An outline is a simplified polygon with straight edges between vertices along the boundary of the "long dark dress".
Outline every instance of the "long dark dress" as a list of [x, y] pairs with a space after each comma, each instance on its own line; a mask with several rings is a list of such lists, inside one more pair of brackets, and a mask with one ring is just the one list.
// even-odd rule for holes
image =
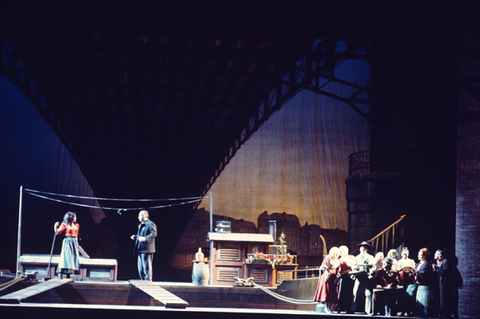
[[435, 268], [439, 276], [440, 300], [440, 316], [444, 318], [457, 317], [458, 297], [458, 287], [455, 282], [455, 262], [450, 262], [446, 259], [441, 260]]
[[351, 275], [348, 272], [352, 269], [348, 265], [346, 259], [350, 259], [350, 263], [353, 264], [354, 262], [354, 256], [349, 255], [349, 256], [345, 258], [340, 260], [340, 270], [341, 276], [339, 281], [338, 290], [338, 311], [349, 311], [353, 300], [353, 294], [354, 280], [351, 279]]

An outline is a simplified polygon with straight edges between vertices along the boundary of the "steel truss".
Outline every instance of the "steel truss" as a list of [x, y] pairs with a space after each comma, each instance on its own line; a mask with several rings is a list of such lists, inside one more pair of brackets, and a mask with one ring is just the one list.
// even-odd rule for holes
[[[352, 59], [365, 61], [371, 65], [371, 43], [362, 43], [343, 41], [318, 40], [307, 49], [302, 50], [295, 64], [291, 67], [290, 72], [277, 82], [273, 89], [259, 106], [256, 112], [251, 118], [234, 142], [204, 189], [203, 195], [205, 195], [241, 146], [249, 139], [269, 117], [302, 90], [307, 90], [324, 95], [347, 104], [363, 118], [370, 122], [369, 114], [362, 110], [361, 105], [371, 105], [371, 83], [362, 86], [339, 78], [335, 76], [335, 69], [347, 61]], [[20, 89], [28, 100], [32, 102], [37, 111], [41, 114], [76, 160], [88, 180], [88, 173], [84, 170], [68, 136], [51, 106], [53, 102], [46, 99], [42, 89], [38, 86], [30, 69], [25, 67], [20, 59], [6, 42], [2, 41], [0, 74], [8, 77], [12, 83]], [[330, 92], [325, 88], [332, 83], [348, 87], [351, 94], [347, 96], [342, 96], [334, 92]]]
[[[207, 194], [210, 188], [239, 149], [259, 128], [273, 113], [277, 111], [289, 100], [302, 90], [307, 90], [324, 95], [347, 104], [363, 118], [371, 123], [370, 114], [363, 111], [360, 105], [371, 105], [371, 81], [363, 86], [343, 80], [335, 76], [335, 69], [348, 60], [352, 59], [365, 61], [372, 65], [372, 44], [343, 41], [318, 40], [309, 49], [304, 51], [290, 71], [276, 86], [265, 99], [249, 122], [231, 147], [204, 190], [203, 195]], [[333, 92], [326, 91], [325, 87], [333, 82], [351, 88], [354, 93], [347, 96], [341, 96]]]

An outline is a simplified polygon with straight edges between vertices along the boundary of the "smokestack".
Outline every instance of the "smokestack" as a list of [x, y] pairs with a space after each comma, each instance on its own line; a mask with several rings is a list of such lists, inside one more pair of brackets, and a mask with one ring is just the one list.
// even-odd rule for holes
[[275, 220], [269, 220], [269, 235], [270, 233], [273, 237], [273, 244], [275, 244], [277, 239], [277, 221]]

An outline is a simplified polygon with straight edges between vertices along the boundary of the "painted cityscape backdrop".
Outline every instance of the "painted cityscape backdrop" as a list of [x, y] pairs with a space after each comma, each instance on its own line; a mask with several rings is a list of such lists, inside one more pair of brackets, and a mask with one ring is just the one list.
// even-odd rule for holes
[[[269, 214], [266, 210], [258, 216], [257, 223], [241, 219], [240, 220], [225, 216], [213, 215], [213, 226], [218, 221], [231, 221], [231, 233], [269, 233], [269, 220], [276, 220], [277, 228], [277, 236], [283, 232], [286, 236], [287, 249], [290, 253], [298, 256], [298, 262], [300, 267], [320, 265], [324, 256], [323, 243], [320, 234], [324, 237], [326, 244], [327, 250], [334, 246], [346, 245], [348, 240], [348, 235], [345, 230], [337, 229], [328, 229], [322, 228], [318, 225], [305, 223], [302, 227], [299, 221], [298, 217], [292, 214], [282, 213], [275, 213]], [[204, 209], [198, 209], [195, 213], [182, 235], [175, 248], [175, 253], [172, 265], [178, 268], [191, 268], [191, 260], [200, 247], [207, 257], [208, 256], [210, 243], [207, 240], [207, 236], [210, 229], [210, 221], [209, 212]]]

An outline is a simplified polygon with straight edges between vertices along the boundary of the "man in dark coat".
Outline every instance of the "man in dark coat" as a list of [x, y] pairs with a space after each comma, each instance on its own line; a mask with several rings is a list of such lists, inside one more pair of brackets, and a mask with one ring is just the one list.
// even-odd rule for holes
[[138, 230], [136, 235], [132, 235], [130, 239], [135, 240], [135, 245], [133, 253], [137, 255], [137, 266], [139, 274], [141, 280], [145, 280], [152, 281], [153, 273], [152, 265], [153, 263], [153, 255], [155, 252], [155, 238], [157, 235], [157, 228], [154, 222], [149, 219], [149, 214], [147, 210], [141, 210], [139, 213], [138, 218], [140, 222], [138, 226]]
[[397, 292], [396, 289], [398, 285], [398, 271], [391, 269], [394, 262], [392, 258], [388, 257], [384, 261], [384, 266], [376, 271], [373, 279], [372, 279], [374, 288], [375, 287], [373, 296], [374, 312], [375, 315], [375, 309], [382, 311], [379, 306], [381, 305], [384, 309], [385, 316], [389, 317], [396, 314], [396, 308], [395, 310]]

